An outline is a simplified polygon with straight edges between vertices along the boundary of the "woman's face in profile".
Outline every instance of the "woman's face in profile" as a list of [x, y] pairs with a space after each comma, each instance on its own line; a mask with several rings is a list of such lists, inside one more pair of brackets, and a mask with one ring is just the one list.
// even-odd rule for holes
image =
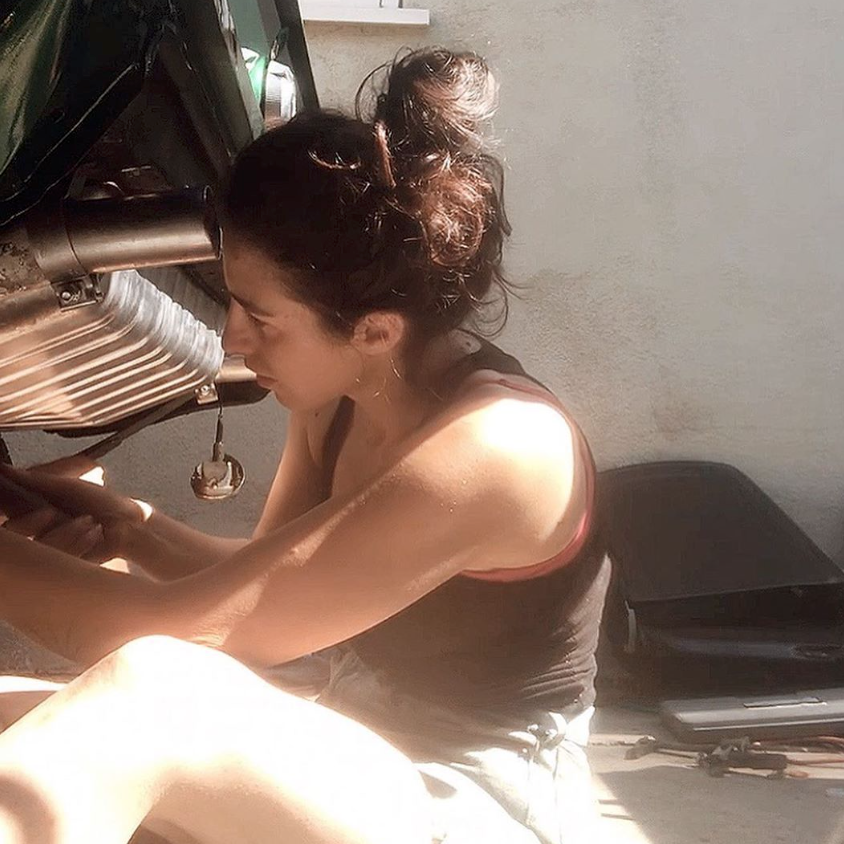
[[246, 364], [256, 375], [259, 384], [272, 391], [280, 403], [293, 410], [315, 410], [352, 389], [362, 365], [361, 356], [349, 342], [327, 331], [316, 311], [286, 293], [285, 271], [258, 249], [228, 234], [224, 240], [223, 262], [226, 284], [232, 298], [223, 337], [223, 345], [227, 354], [242, 355]]

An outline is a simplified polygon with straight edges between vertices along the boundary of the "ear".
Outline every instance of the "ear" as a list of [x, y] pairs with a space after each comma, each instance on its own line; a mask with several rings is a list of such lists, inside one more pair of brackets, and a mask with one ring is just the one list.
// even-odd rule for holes
[[393, 352], [400, 347], [408, 332], [409, 327], [406, 318], [397, 312], [389, 311], [373, 311], [360, 318], [355, 326], [352, 338], [352, 342], [362, 354], [377, 355]]

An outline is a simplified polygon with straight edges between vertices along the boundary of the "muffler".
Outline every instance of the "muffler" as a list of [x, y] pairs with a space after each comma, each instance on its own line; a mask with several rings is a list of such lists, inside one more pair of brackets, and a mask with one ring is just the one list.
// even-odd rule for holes
[[157, 194], [82, 200], [66, 199], [56, 204], [42, 204], [27, 215], [24, 224], [32, 256], [43, 274], [52, 282], [61, 282], [92, 274], [147, 267], [194, 263], [218, 259], [220, 252], [219, 228], [209, 187], [202, 187]]
[[152, 195], [64, 201], [35, 209], [15, 224], [0, 230], [0, 428], [96, 428], [212, 385], [220, 373], [224, 357], [219, 335], [226, 309], [176, 266], [217, 259], [220, 249], [219, 231], [209, 189], [201, 188]]

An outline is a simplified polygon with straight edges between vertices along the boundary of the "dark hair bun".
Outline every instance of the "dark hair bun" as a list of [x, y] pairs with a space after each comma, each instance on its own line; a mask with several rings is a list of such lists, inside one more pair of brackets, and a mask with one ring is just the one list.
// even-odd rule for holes
[[440, 47], [411, 53], [395, 61], [390, 68], [386, 91], [377, 99], [375, 119], [383, 121], [389, 132], [394, 153], [418, 155], [427, 152], [439, 152], [457, 154], [478, 152], [483, 146], [482, 126], [493, 116], [497, 102], [497, 84], [484, 59], [473, 53], [453, 53]]
[[[497, 84], [484, 59], [472, 52], [455, 53], [440, 47], [408, 53], [381, 70], [389, 70], [383, 92], [376, 97], [373, 117], [377, 149], [384, 164], [378, 170], [380, 181], [395, 190], [396, 206], [414, 219], [421, 230], [418, 261], [461, 273], [462, 294], [483, 298], [486, 291], [468, 289], [471, 279], [477, 276], [478, 263], [500, 255], [501, 236], [509, 231], [501, 203], [502, 170], [498, 161], [484, 152], [484, 125], [493, 115], [497, 101]], [[451, 298], [462, 295], [460, 290], [451, 290], [446, 294]]]
[[496, 84], [484, 60], [474, 54], [428, 49], [406, 54], [367, 78], [370, 83], [382, 82], [366, 119], [360, 113], [367, 82], [360, 89], [356, 119], [327, 111], [305, 112], [257, 139], [237, 156], [224, 197], [224, 224], [282, 264], [305, 271], [288, 277], [292, 293], [321, 312], [328, 327], [345, 334], [365, 312], [395, 309], [409, 317], [419, 337], [429, 337], [463, 324], [498, 292], [502, 308], [500, 325], [506, 315], [508, 285], [501, 272], [502, 245], [510, 230], [503, 207], [503, 177], [501, 163], [484, 149], [483, 124], [495, 110]]

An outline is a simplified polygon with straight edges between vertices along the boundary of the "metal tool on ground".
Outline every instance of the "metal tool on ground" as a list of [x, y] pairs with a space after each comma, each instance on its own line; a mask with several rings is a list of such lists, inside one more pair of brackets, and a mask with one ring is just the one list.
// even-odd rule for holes
[[709, 752], [701, 752], [698, 756], [698, 765], [706, 771], [710, 776], [717, 777], [723, 776], [734, 769], [746, 769], [768, 771], [780, 776], [784, 776], [789, 763], [787, 756], [782, 753], [770, 752], [753, 748], [750, 740], [745, 738], [737, 741], [725, 742]]
[[[688, 744], [677, 742], [666, 742], [649, 735], [641, 738], [626, 751], [625, 758], [629, 760], [637, 760], [653, 753], [681, 757], [696, 765], [707, 772], [710, 776], [719, 777], [735, 770], [747, 769], [771, 772], [771, 776], [778, 777], [785, 776], [790, 764], [813, 764], [811, 760], [796, 759], [783, 752], [774, 752], [769, 748], [746, 737], [736, 740], [726, 741], [717, 745]], [[830, 763], [830, 757], [821, 757], [826, 765]], [[844, 757], [832, 757], [840, 762]]]
[[648, 735], [641, 738], [625, 752], [625, 760], [635, 760], [654, 753], [684, 756], [693, 760], [701, 751], [701, 745], [695, 745], [661, 741], [653, 736]]

